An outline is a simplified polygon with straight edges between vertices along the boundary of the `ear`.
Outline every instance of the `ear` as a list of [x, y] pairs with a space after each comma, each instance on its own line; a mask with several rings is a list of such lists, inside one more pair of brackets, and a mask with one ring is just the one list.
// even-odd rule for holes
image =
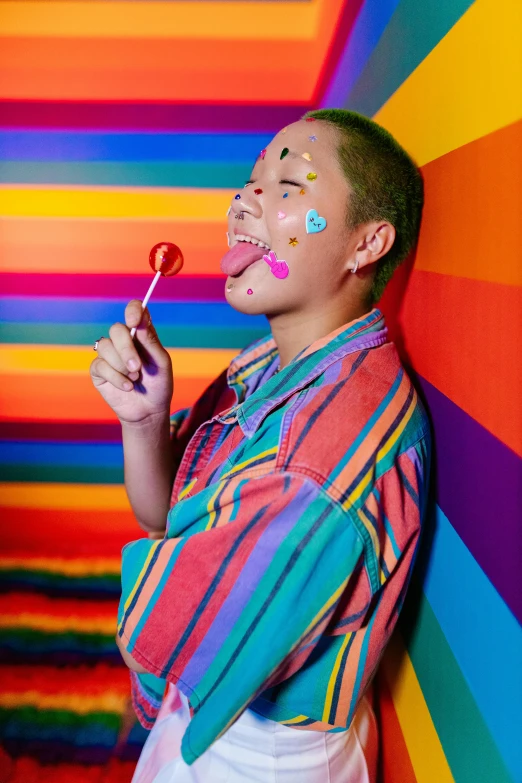
[[365, 224], [360, 227], [360, 234], [357, 240], [354, 254], [348, 263], [348, 268], [353, 269], [361, 269], [367, 266], [375, 263], [387, 253], [391, 248], [394, 242], [396, 234], [394, 226], [387, 222], [381, 221], [374, 222]]

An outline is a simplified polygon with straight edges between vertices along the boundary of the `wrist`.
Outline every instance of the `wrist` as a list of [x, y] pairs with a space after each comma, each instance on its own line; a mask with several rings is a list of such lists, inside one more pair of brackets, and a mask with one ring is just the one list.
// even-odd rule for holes
[[142, 419], [135, 421], [128, 421], [124, 419], [119, 419], [123, 432], [142, 434], [155, 433], [166, 427], [170, 432], [170, 413], [168, 409], [161, 412], [151, 413]]

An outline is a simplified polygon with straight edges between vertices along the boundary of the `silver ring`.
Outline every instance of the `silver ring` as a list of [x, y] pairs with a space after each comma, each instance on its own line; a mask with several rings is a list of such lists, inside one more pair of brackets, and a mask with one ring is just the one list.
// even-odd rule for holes
[[98, 346], [101, 340], [105, 338], [101, 337], [95, 341], [93, 346], [93, 350], [96, 352], [98, 350]]

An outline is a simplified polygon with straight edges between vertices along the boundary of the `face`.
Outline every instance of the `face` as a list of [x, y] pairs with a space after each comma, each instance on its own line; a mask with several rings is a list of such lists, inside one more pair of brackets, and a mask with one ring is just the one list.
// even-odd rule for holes
[[[326, 306], [338, 295], [342, 281], [346, 276], [350, 249], [350, 232], [346, 223], [349, 186], [340, 168], [336, 155], [337, 131], [323, 122], [300, 120], [279, 132], [256, 161], [250, 180], [243, 189], [233, 195], [228, 220], [231, 251], [239, 242], [243, 245], [222, 259], [223, 269], [228, 275], [225, 287], [227, 301], [235, 308], [245, 313], [266, 315], [271, 317], [287, 313], [310, 315]], [[242, 269], [254, 256], [264, 254], [267, 259], [260, 258]], [[227, 266], [226, 258], [237, 261]], [[268, 247], [260, 249], [259, 241]], [[251, 247], [257, 242], [257, 252]]]

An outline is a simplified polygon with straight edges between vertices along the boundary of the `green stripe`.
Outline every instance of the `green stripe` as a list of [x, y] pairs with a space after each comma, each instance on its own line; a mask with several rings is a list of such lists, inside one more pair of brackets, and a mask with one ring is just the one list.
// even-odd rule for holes
[[79, 162], [3, 161], [0, 168], [0, 182], [24, 184], [100, 185], [117, 186], [213, 188], [231, 189], [242, 187], [250, 175], [251, 169], [251, 162], [240, 164], [229, 162], [220, 163], [200, 162], [184, 162], [174, 163], [170, 161], [140, 162]]
[[[428, 601], [415, 578], [412, 583], [399, 623], [411, 659], [432, 719], [456, 783], [477, 783], [481, 781], [495, 783], [514, 783], [512, 779], [486, 724]], [[503, 664], [492, 661], [491, 666]]]
[[[15, 720], [18, 725], [25, 724], [31, 733], [38, 727], [56, 732], [60, 727], [69, 728], [73, 726], [79, 729], [89, 728], [90, 733], [96, 727], [92, 725], [98, 723], [104, 728], [118, 732], [120, 726], [121, 716], [117, 713], [97, 711], [81, 714], [68, 710], [51, 710], [47, 709], [41, 710], [35, 707], [26, 706], [14, 709], [0, 708], [0, 726], [6, 727]], [[79, 690], [81, 694], [81, 684]]]
[[33, 464], [2, 464], [0, 468], [0, 481], [9, 482], [41, 482], [111, 484], [123, 484], [124, 480], [123, 467], [108, 466], [100, 465], [95, 466], [67, 465]]
[[346, 100], [345, 107], [369, 116], [374, 115], [409, 76], [429, 53], [441, 40], [472, 4], [472, 0], [425, 0], [421, 3], [417, 0], [403, 0], [399, 4], [378, 43], [367, 62], [360, 76]]
[[[8, 344], [29, 344], [92, 345], [100, 335], [107, 334], [111, 323], [89, 323], [85, 324], [71, 323], [66, 324], [13, 322], [0, 324], [0, 342]], [[266, 336], [266, 329], [252, 328], [241, 329], [222, 327], [178, 327], [160, 326], [157, 331], [161, 341], [166, 347], [201, 348], [216, 348], [240, 350], [252, 342]]]

